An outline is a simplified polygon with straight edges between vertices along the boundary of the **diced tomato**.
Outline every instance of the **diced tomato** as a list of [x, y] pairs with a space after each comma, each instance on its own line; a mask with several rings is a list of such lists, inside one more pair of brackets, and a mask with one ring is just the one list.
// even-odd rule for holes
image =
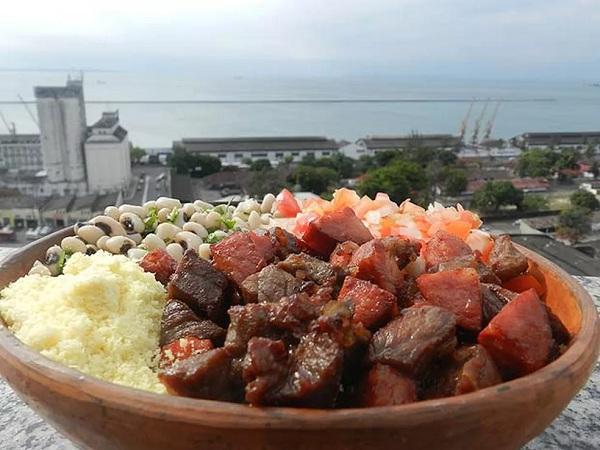
[[283, 217], [291, 218], [296, 217], [297, 214], [301, 212], [299, 205], [292, 193], [288, 189], [284, 189], [276, 196], [275, 207], [276, 211]]
[[187, 337], [179, 339], [161, 347], [161, 365], [163, 366], [172, 364], [177, 361], [186, 359], [195, 354], [201, 353], [212, 349], [213, 345], [210, 339], [200, 339], [194, 336], [187, 336]]
[[468, 330], [479, 331], [481, 327], [482, 315], [481, 298], [479, 276], [475, 269], [467, 268], [462, 268], [453, 270], [421, 275], [416, 280], [418, 288], [427, 302], [433, 305], [446, 308], [455, 314], [458, 325]]
[[177, 268], [177, 262], [165, 251], [161, 249], [155, 249], [146, 254], [144, 257], [139, 263], [143, 270], [154, 274], [157, 281], [161, 282], [165, 286]]
[[471, 223], [462, 220], [453, 221], [448, 223], [444, 226], [445, 230], [450, 234], [455, 236], [463, 240], [465, 240], [469, 234], [472, 226]]
[[489, 352], [497, 366], [509, 377], [522, 376], [539, 369], [547, 363], [551, 352], [553, 338], [548, 315], [545, 306], [533, 288], [521, 293], [500, 310], [478, 337], [478, 341]]
[[333, 193], [333, 198], [331, 204], [333, 210], [341, 210], [347, 207], [352, 208], [360, 202], [360, 198], [356, 192], [352, 190], [345, 188], [340, 188]]
[[349, 301], [354, 307], [353, 321], [357, 323], [362, 323], [365, 327], [373, 330], [385, 324], [396, 314], [397, 308], [395, 296], [389, 292], [380, 288], [371, 282], [347, 276], [344, 281], [338, 297], [338, 301]]
[[545, 290], [544, 286], [540, 284], [538, 280], [533, 276], [529, 274], [524, 274], [513, 278], [502, 284], [504, 288], [514, 292], [520, 293], [528, 290], [529, 289], [534, 289], [540, 297], [545, 294]]

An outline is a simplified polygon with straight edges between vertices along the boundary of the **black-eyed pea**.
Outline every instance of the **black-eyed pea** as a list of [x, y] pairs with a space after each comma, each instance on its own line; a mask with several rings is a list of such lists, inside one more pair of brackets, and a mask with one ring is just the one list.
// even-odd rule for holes
[[130, 239], [132, 240], [137, 244], [135, 245], [140, 245], [142, 241], [143, 238], [141, 234], [139, 233], [130, 233], [126, 236]]
[[208, 236], [208, 232], [204, 226], [198, 223], [194, 222], [187, 222], [182, 226], [183, 231], [187, 231], [195, 233], [198, 236], [202, 239], [204, 239]]
[[166, 246], [166, 251], [175, 261], [179, 262], [183, 256], [183, 247], [178, 243], [171, 243]]
[[205, 211], [213, 208], [213, 205], [209, 203], [205, 202], [201, 200], [197, 200], [193, 203], [197, 211]]
[[90, 221], [91, 224], [101, 229], [106, 235], [111, 236], [125, 236], [126, 232], [122, 225], [118, 221], [113, 218], [109, 216], [97, 216]]
[[182, 216], [183, 220], [186, 222], [190, 220], [192, 216], [196, 211], [196, 210], [193, 203], [185, 203], [181, 208], [179, 212]]
[[256, 210], [252, 210], [248, 218], [248, 225], [250, 230], [254, 230], [260, 227], [261, 223], [261, 219], [259, 214]]
[[147, 251], [143, 249], [139, 248], [132, 248], [127, 251], [127, 257], [134, 261], [139, 261], [144, 258], [144, 257], [147, 253]]
[[104, 211], [104, 215], [113, 218], [114, 220], [118, 220], [121, 214], [118, 208], [114, 206], [107, 206]]
[[211, 245], [207, 243], [204, 243], [199, 246], [198, 251], [198, 256], [206, 260], [210, 260], [211, 258], [211, 248], [210, 250]]
[[72, 253], [86, 253], [86, 244], [80, 239], [76, 237], [72, 236], [68, 236], [61, 240], [61, 247], [64, 251]]
[[215, 211], [212, 211], [207, 214], [205, 224], [204, 223], [205, 228], [210, 229], [214, 229], [219, 227], [221, 223], [221, 215]]
[[28, 273], [29, 275], [33, 275], [35, 274], [43, 276], [50, 276], [52, 275], [50, 269], [46, 266], [40, 261], [36, 260], [31, 268]]
[[156, 231], [156, 235], [165, 242], [173, 241], [177, 233], [183, 230], [175, 225], [169, 222], [165, 222], [158, 225]]
[[143, 219], [147, 216], [147, 211], [145, 210], [147, 209], [142, 206], [126, 204], [119, 206], [119, 212], [120, 212], [122, 216], [124, 213], [128, 213], [136, 215], [140, 218]]
[[114, 254], [127, 254], [128, 250], [137, 246], [134, 241], [125, 236], [115, 236], [108, 239], [105, 244], [106, 250]]
[[144, 231], [145, 225], [141, 217], [135, 213], [129, 212], [125, 212], [120, 215], [119, 222], [124, 229], [125, 229], [127, 233], [140, 233]]
[[157, 236], [155, 233], [150, 233], [144, 237], [142, 241], [142, 245], [147, 249], [151, 251], [158, 248], [165, 249], [166, 247], [165, 241]]
[[96, 243], [96, 247], [101, 250], [107, 251], [106, 244], [109, 238], [109, 236], [104, 235], [100, 237]]
[[157, 217], [158, 215], [158, 220], [160, 223], [164, 223], [168, 222], [169, 215], [171, 214], [171, 209], [167, 208], [161, 208], [163, 209], [159, 209], [158, 212]]
[[156, 201], [156, 205], [159, 210], [164, 208], [168, 208], [170, 210], [174, 208], [181, 208], [181, 202], [177, 199], [172, 198], [168, 197], [159, 197]]
[[272, 208], [276, 198], [275, 197], [272, 193], [267, 193], [264, 197], [260, 207], [260, 212], [264, 214], [265, 213], [271, 213]]
[[202, 243], [202, 239], [194, 233], [190, 231], [180, 231], [175, 237], [174, 242], [179, 243], [184, 250], [191, 249], [197, 250]]
[[100, 228], [94, 225], [86, 225], [79, 227], [76, 233], [78, 237], [82, 239], [87, 243], [91, 244], [95, 244], [101, 236], [105, 236], [105, 232]]

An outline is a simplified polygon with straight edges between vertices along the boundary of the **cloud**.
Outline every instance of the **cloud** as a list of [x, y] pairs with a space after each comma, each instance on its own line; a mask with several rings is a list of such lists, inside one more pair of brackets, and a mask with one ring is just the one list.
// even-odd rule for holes
[[600, 71], [600, 60], [596, 48], [600, 38], [600, 2], [592, 0], [509, 0], [505, 1], [427, 0], [386, 1], [330, 0], [277, 1], [273, 0], [129, 1], [78, 2], [66, 0], [39, 2], [23, 0], [4, 6], [0, 22], [0, 55], [6, 67], [89, 67], [124, 70], [130, 69], [233, 71], [237, 73], [376, 73], [438, 74], [468, 76], [501, 76], [580, 75], [584, 71], [596, 76]]

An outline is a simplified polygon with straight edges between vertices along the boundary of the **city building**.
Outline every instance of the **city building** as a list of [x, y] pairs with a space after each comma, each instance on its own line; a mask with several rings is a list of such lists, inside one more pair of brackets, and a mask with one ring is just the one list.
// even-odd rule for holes
[[456, 148], [460, 145], [460, 137], [447, 134], [412, 134], [414, 135], [396, 136], [385, 136], [379, 135], [369, 136], [355, 141], [365, 152], [357, 152], [359, 157], [363, 154], [371, 155], [381, 151], [394, 150], [403, 150], [418, 147], [424, 148], [452, 150]]
[[44, 205], [44, 201], [30, 195], [14, 194], [16, 195], [0, 196], [0, 226], [8, 225], [17, 229], [37, 227], [40, 221], [40, 208]]
[[88, 136], [84, 144], [85, 162], [87, 169], [87, 183], [89, 192], [106, 192], [118, 189], [125, 189], [128, 185], [131, 178], [131, 166], [128, 133], [119, 123], [119, 115], [117, 111], [103, 113], [101, 118], [90, 127]]
[[40, 136], [36, 134], [20, 134], [12, 133], [0, 135], [0, 170], [22, 170], [30, 172], [36, 172], [43, 169], [43, 163], [41, 149]]
[[252, 137], [230, 138], [187, 138], [174, 142], [174, 147], [181, 147], [192, 153], [214, 156], [220, 159], [223, 165], [229, 165], [242, 166], [247, 159], [253, 161], [263, 159], [269, 160], [274, 166], [288, 159], [298, 163], [306, 155], [313, 155], [317, 158], [330, 156], [338, 151], [338, 145], [335, 140], [324, 137], [315, 137], [309, 136], [299, 137]]
[[527, 132], [513, 138], [512, 141], [521, 148], [529, 149], [530, 148], [546, 148], [550, 147], [559, 148], [571, 148], [579, 150], [585, 150], [589, 145], [596, 146], [596, 151], [600, 150], [600, 131], [592, 132]]

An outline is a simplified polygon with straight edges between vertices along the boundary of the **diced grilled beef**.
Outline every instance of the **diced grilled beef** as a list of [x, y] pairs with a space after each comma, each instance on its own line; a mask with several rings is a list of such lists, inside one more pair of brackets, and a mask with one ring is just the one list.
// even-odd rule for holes
[[494, 361], [505, 377], [509, 378], [526, 375], [544, 366], [548, 361], [553, 345], [552, 332], [546, 308], [532, 288], [520, 294], [505, 306], [501, 310], [479, 334], [478, 341], [490, 354]]
[[230, 323], [228, 328], [224, 345], [228, 352], [235, 357], [242, 357], [246, 351], [247, 345], [250, 339], [255, 336], [263, 337], [268, 336], [269, 330], [268, 322], [269, 306], [265, 304], [251, 303], [243, 306], [239, 305], [231, 307], [228, 312], [230, 319]]
[[280, 340], [271, 340], [266, 338], [254, 337], [248, 342], [248, 350], [243, 360], [242, 367], [243, 380], [246, 384], [245, 389], [245, 398], [248, 403], [254, 406], [276, 404], [278, 399], [277, 396], [279, 390], [282, 386], [288, 374], [289, 368], [289, 356], [285, 343]]
[[388, 364], [408, 374], [417, 375], [423, 371], [433, 360], [450, 354], [456, 346], [456, 338], [455, 334], [456, 322], [454, 314], [443, 308], [425, 305], [418, 307], [413, 307], [402, 310], [399, 317], [390, 322], [374, 334], [369, 347], [369, 359], [371, 363], [379, 363]]
[[410, 403], [417, 401], [417, 389], [414, 380], [389, 365], [381, 364], [375, 364], [366, 375], [360, 386], [360, 390], [359, 405], [366, 407], [400, 405]]
[[287, 257], [285, 260], [278, 263], [277, 267], [289, 273], [300, 280], [312, 281], [320, 285], [322, 285], [335, 280], [336, 274], [328, 263], [317, 258], [311, 256], [304, 253], [294, 254]]
[[442, 263], [448, 262], [461, 257], [472, 255], [472, 249], [461, 239], [444, 231], [440, 230], [428, 241], [422, 254], [428, 269], [435, 267]]
[[270, 238], [266, 236], [260, 236], [252, 232], [238, 232], [229, 236], [211, 247], [211, 252], [215, 268], [224, 273], [236, 286], [240, 286], [245, 279], [250, 275], [258, 272], [272, 261], [274, 254]]
[[373, 330], [378, 328], [388, 322], [397, 312], [397, 306], [395, 296], [389, 292], [368, 281], [348, 276], [346, 278], [338, 296], [338, 301], [348, 302], [354, 306], [353, 322], [361, 323], [368, 329]]
[[156, 249], [147, 253], [139, 263], [140, 266], [147, 272], [154, 273], [156, 280], [166, 286], [177, 267], [177, 262], [165, 251], [161, 249]]
[[354, 242], [358, 244], [362, 244], [373, 238], [370, 232], [350, 207], [344, 209], [326, 214], [309, 223], [301, 239], [317, 254], [327, 258], [334, 249], [337, 243], [348, 241]]
[[205, 399], [229, 401], [235, 399], [235, 394], [230, 377], [231, 365], [231, 358], [225, 349], [217, 348], [208, 351], [193, 355], [188, 358], [178, 361], [159, 370], [159, 378], [166, 387], [169, 393], [189, 397]]
[[196, 314], [203, 318], [207, 318], [217, 323], [223, 323], [229, 303], [226, 294], [228, 286], [226, 277], [205, 260], [199, 257], [196, 252], [190, 249], [186, 251], [168, 285], [168, 298], [184, 301]]
[[506, 304], [518, 295], [495, 284], [481, 283], [482, 317], [482, 326], [485, 327], [500, 311]]
[[278, 399], [276, 403], [282, 405], [302, 407], [328, 408], [333, 407], [339, 392], [343, 366], [343, 358], [344, 352], [340, 344], [327, 333], [322, 333], [314, 331], [303, 337], [301, 341], [292, 353], [289, 374], [277, 395]]
[[254, 299], [260, 303], [271, 303], [276, 302], [285, 296], [291, 295], [300, 291], [302, 287], [302, 283], [289, 273], [272, 265], [268, 265], [257, 274], [250, 275], [242, 284], [241, 292], [246, 302], [249, 302]]
[[494, 273], [503, 281], [507, 281], [516, 276], [526, 271], [528, 267], [528, 262], [526, 257], [514, 247], [509, 235], [501, 235], [495, 239], [494, 244], [489, 259], [489, 264]]
[[320, 306], [314, 303], [306, 294], [301, 293], [285, 297], [276, 302], [269, 305], [268, 320], [268, 324], [280, 333], [284, 333], [288, 340], [294, 340], [298, 341], [307, 331], [311, 321], [319, 316]]
[[216, 345], [222, 344], [226, 334], [225, 330], [210, 320], [206, 319], [201, 319], [190, 309], [188, 305], [178, 300], [171, 300], [165, 306], [161, 320], [160, 337], [160, 345], [163, 346], [179, 339], [193, 336], [199, 339], [209, 339]]
[[471, 268], [476, 270], [482, 283], [488, 283], [500, 285], [502, 282], [487, 265], [482, 262], [478, 255], [474, 254], [472, 255], [468, 255], [453, 259], [453, 260], [441, 263], [437, 267], [433, 267], [429, 270], [430, 272], [447, 271], [462, 268]]
[[239, 291], [244, 303], [258, 303], [258, 293], [259, 291], [258, 286], [259, 276], [260, 272], [249, 275], [241, 284]]
[[271, 241], [272, 246], [274, 250], [275, 257], [280, 260], [287, 258], [291, 254], [301, 253], [303, 251], [301, 242], [292, 234], [280, 227], [272, 227], [267, 233]]
[[420, 291], [427, 303], [445, 308], [455, 314], [458, 325], [468, 330], [477, 331], [481, 330], [482, 317], [481, 294], [478, 273], [473, 269], [456, 269], [454, 270], [421, 275], [416, 280]]
[[329, 262], [332, 268], [342, 271], [347, 271], [349, 267], [352, 255], [359, 247], [359, 245], [351, 241], [348, 241], [337, 244], [330, 256]]

